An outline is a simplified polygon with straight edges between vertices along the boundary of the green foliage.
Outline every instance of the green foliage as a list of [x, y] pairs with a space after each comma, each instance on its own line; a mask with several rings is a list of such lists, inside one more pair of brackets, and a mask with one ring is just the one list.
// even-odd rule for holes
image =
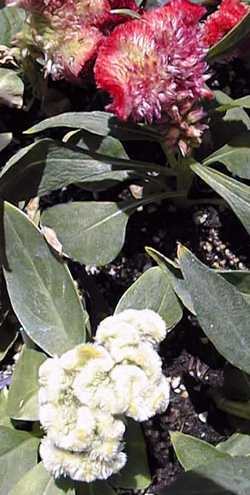
[[250, 186], [243, 184], [236, 180], [228, 177], [225, 175], [209, 167], [205, 167], [197, 163], [192, 165], [191, 164], [191, 169], [208, 184], [220, 195], [221, 195], [230, 206], [243, 224], [248, 233], [250, 233]]
[[23, 103], [23, 98], [24, 84], [20, 78], [14, 70], [5, 68], [0, 68], [0, 105], [6, 105], [10, 107], [22, 108]]
[[27, 348], [24, 346], [21, 354], [16, 365], [8, 397], [8, 403], [7, 410], [10, 417], [15, 420], [32, 421], [39, 421], [38, 400], [38, 371], [40, 366], [46, 359], [45, 355], [32, 349]]
[[15, 430], [5, 426], [1, 426], [0, 429], [0, 495], [6, 495], [15, 484], [20, 480], [22, 476], [36, 464], [37, 460], [37, 451], [39, 440], [27, 432]]
[[126, 309], [142, 309], [146, 308], [151, 309], [160, 314], [160, 316], [164, 319], [169, 330], [176, 326], [177, 323], [181, 320], [183, 312], [179, 302], [166, 275], [162, 273], [161, 269], [157, 267], [154, 267], [143, 273], [129, 288], [124, 294], [120, 300], [116, 308], [116, 314]]
[[151, 484], [151, 478], [149, 470], [145, 445], [144, 439], [140, 425], [131, 420], [127, 426], [127, 432], [125, 436], [125, 439], [127, 443], [127, 449], [128, 461], [124, 468], [116, 475], [112, 476], [111, 481], [111, 485], [125, 489], [144, 490]]
[[10, 8], [4, 7], [0, 9], [0, 44], [2, 45], [11, 46], [11, 42], [16, 33], [20, 31], [25, 17], [25, 13], [23, 9], [12, 7]]
[[49, 354], [60, 354], [84, 341], [86, 329], [87, 315], [82, 306], [70, 274], [64, 263], [53, 255], [42, 235], [33, 223], [29, 221], [26, 215], [12, 205], [5, 203], [3, 212], [4, 236], [2, 247], [2, 255], [5, 259], [4, 273], [10, 298], [13, 308], [26, 332], [35, 343]]

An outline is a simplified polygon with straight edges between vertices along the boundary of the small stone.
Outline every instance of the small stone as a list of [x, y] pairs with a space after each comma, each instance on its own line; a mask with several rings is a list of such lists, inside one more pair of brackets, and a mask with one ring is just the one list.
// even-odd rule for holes
[[198, 416], [199, 420], [203, 423], [206, 423], [207, 421], [207, 412], [205, 412], [198, 414]]

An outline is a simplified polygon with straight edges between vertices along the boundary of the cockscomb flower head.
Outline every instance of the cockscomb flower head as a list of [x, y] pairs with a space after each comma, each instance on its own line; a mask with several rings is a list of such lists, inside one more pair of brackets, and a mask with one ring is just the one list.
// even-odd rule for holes
[[203, 30], [204, 32], [203, 36], [204, 42], [209, 47], [213, 45], [219, 41], [234, 27], [238, 24], [241, 20], [249, 11], [249, 7], [244, 3], [240, 0], [223, 0], [220, 4], [218, 9], [208, 17], [203, 26]]
[[74, 480], [89, 482], [99, 479], [105, 479], [120, 470], [126, 462], [126, 455], [123, 451], [124, 446], [123, 439], [125, 431], [125, 416], [130, 417], [139, 422], [144, 421], [157, 413], [165, 411], [169, 402], [169, 382], [162, 372], [161, 360], [156, 350], [157, 344], [163, 340], [166, 334], [166, 326], [161, 317], [151, 310], [135, 310], [131, 309], [105, 319], [97, 329], [95, 344], [81, 344], [59, 357], [49, 358], [39, 368], [39, 418], [46, 435], [41, 444], [40, 453], [45, 467], [54, 477], [67, 476]]
[[[167, 132], [176, 124], [184, 118], [202, 98], [211, 98], [212, 94], [205, 86], [207, 66], [205, 60], [207, 51], [202, 40], [200, 25], [194, 23], [191, 15], [187, 16], [187, 24], [180, 10], [175, 15], [165, 7], [149, 11], [139, 20], [128, 22], [116, 28], [100, 47], [95, 66], [95, 76], [98, 87], [109, 92], [113, 102], [106, 108], [123, 120], [131, 119], [136, 122], [140, 122], [164, 124]], [[193, 142], [197, 138], [193, 133]]]

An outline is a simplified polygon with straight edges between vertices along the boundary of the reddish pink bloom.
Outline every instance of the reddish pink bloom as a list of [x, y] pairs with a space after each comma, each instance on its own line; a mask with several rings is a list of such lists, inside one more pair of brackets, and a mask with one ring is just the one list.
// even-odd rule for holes
[[238, 24], [241, 20], [249, 11], [249, 9], [246, 4], [245, 4], [239, 0], [222, 0], [218, 10], [209, 16], [204, 24], [204, 41], [207, 46], [211, 46], [216, 43], [226, 35], [234, 26]]
[[181, 16], [182, 19], [186, 25], [193, 25], [197, 24], [200, 19], [204, 16], [207, 10], [204, 6], [199, 5], [189, 1], [190, 0], [172, 0], [164, 5], [164, 7], [160, 9], [163, 10], [167, 13], [173, 17], [177, 16]]
[[[180, 127], [184, 122], [188, 122], [187, 117], [202, 97], [211, 97], [212, 93], [205, 87], [206, 74], [205, 49], [201, 36], [200, 25], [195, 25], [191, 15], [183, 19], [183, 11], [179, 11], [177, 6], [187, 4], [190, 9], [189, 2], [181, 0], [173, 0], [170, 5], [147, 12], [140, 20], [128, 22], [116, 28], [100, 47], [95, 66], [95, 76], [98, 87], [107, 91], [112, 98], [112, 102], [107, 108], [112, 111], [121, 119], [125, 120], [129, 118], [135, 121], [157, 122], [161, 125]], [[185, 135], [187, 129], [183, 128]], [[201, 134], [199, 129], [199, 139]]]

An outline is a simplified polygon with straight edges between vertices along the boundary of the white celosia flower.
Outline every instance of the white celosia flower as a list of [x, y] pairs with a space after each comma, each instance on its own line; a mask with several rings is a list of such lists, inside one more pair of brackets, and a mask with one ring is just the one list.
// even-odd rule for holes
[[135, 345], [140, 343], [140, 335], [136, 327], [120, 319], [119, 315], [115, 315], [105, 318], [99, 325], [96, 334], [95, 338], [96, 342], [104, 346], [110, 351], [115, 344], [115, 348], [121, 348], [128, 345]]
[[70, 371], [76, 372], [78, 370], [83, 368], [87, 363], [96, 359], [98, 360], [102, 359], [106, 360], [110, 358], [109, 357], [106, 350], [102, 347], [95, 344], [86, 344], [82, 344], [77, 346], [73, 349], [63, 354], [60, 359], [60, 363], [63, 369]]
[[88, 362], [82, 369], [78, 374], [75, 379], [73, 385], [73, 390], [75, 395], [79, 401], [83, 404], [91, 404], [91, 407], [96, 407], [99, 405], [95, 394], [99, 391], [100, 387], [104, 388], [108, 385], [109, 381], [109, 373], [115, 364], [108, 352], [105, 349], [105, 355], [100, 359], [94, 359]]
[[128, 309], [114, 316], [121, 321], [125, 322], [132, 326], [139, 331], [140, 336], [140, 340], [152, 343], [153, 345], [158, 344], [163, 341], [166, 336], [166, 325], [163, 319], [157, 313], [150, 309], [138, 310]]
[[154, 347], [165, 337], [166, 332], [165, 323], [157, 314], [150, 310], [127, 310], [119, 314], [107, 318], [98, 326], [95, 344], [82, 344], [58, 357], [48, 359], [40, 368], [39, 373], [40, 388], [39, 393], [40, 421], [48, 436], [41, 443], [40, 453], [45, 467], [54, 477], [67, 476], [74, 480], [89, 482], [99, 479], [105, 479], [120, 470], [126, 464], [126, 455], [123, 451], [123, 436], [125, 432], [125, 415], [137, 421], [143, 421], [166, 409], [169, 401], [169, 383], [162, 373], [161, 360]]
[[60, 358], [55, 357], [47, 359], [39, 368], [39, 382], [42, 387], [44, 387], [43, 391], [41, 395], [43, 403], [47, 402], [60, 400], [61, 395], [64, 394], [64, 391], [68, 390], [72, 383], [72, 376], [66, 373], [63, 369], [60, 362]]
[[45, 468], [56, 478], [63, 476], [69, 476], [72, 480], [88, 482], [88, 483], [98, 479], [106, 479], [114, 473], [118, 472], [126, 463], [126, 453], [120, 452], [108, 460], [110, 461], [92, 461], [87, 453], [76, 453], [57, 448], [48, 438], [42, 440], [40, 447], [40, 454]]
[[113, 415], [102, 410], [97, 410], [95, 413], [96, 425], [98, 437], [108, 440], [117, 440], [121, 441], [125, 432], [125, 426], [124, 422], [120, 419], [116, 419]]
[[124, 364], [134, 364], [143, 370], [147, 376], [153, 381], [158, 380], [162, 373], [162, 362], [160, 357], [156, 351], [151, 344], [144, 342], [136, 346], [129, 346], [121, 347], [117, 348], [115, 344], [111, 348], [110, 352], [114, 360], [116, 355], [116, 362]]

